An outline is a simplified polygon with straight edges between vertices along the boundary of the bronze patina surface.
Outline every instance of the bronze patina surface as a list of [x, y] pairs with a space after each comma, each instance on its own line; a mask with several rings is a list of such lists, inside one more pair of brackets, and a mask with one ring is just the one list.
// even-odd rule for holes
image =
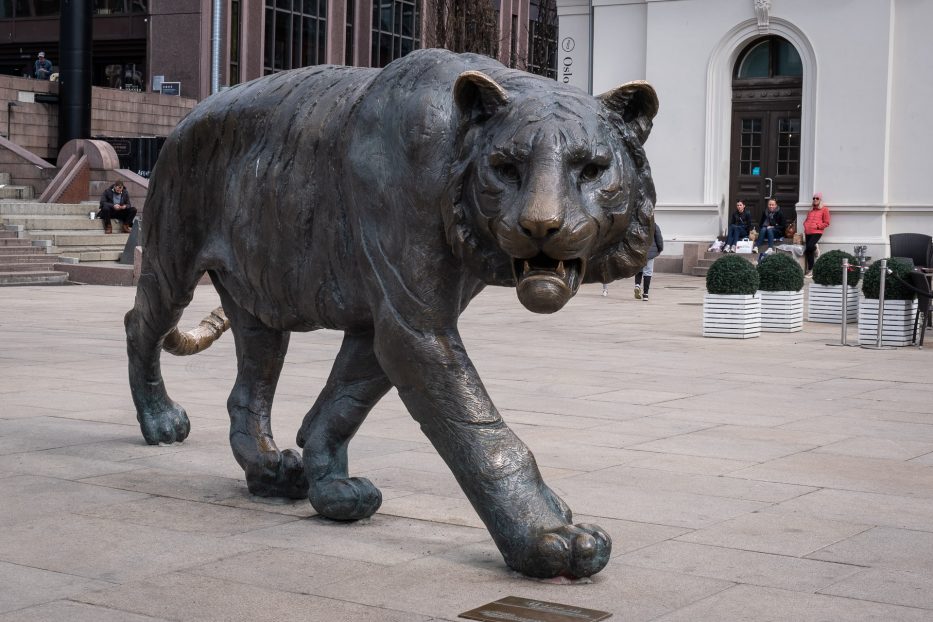
[[[381, 492], [367, 479], [348, 476], [347, 445], [371, 409], [392, 385], [455, 476], [511, 568], [535, 577], [593, 575], [607, 564], [612, 543], [597, 525], [574, 525], [569, 507], [543, 482], [531, 452], [504, 423], [472, 365], [457, 330], [458, 315], [486, 285], [516, 287], [520, 303], [534, 312], [551, 313], [563, 307], [582, 283], [628, 277], [643, 267], [652, 233], [655, 193], [643, 147], [658, 105], [651, 86], [631, 82], [596, 98], [557, 82], [507, 68], [485, 57], [427, 50], [412, 53], [382, 70], [319, 66], [279, 73], [228, 89], [203, 101], [167, 140], [152, 176], [143, 229], [145, 251], [135, 305], [126, 315], [130, 386], [143, 434], [148, 443], [182, 442], [189, 433], [189, 417], [166, 393], [158, 359], [167, 335], [176, 351], [190, 340], [174, 330], [204, 271], [218, 291], [236, 342], [238, 374], [228, 401], [231, 447], [253, 494], [309, 498], [318, 514], [341, 521], [371, 516], [381, 504]], [[345, 338], [325, 387], [306, 416], [296, 440], [304, 453], [278, 448], [271, 435], [270, 409], [291, 333], [325, 327], [344, 331]], [[196, 351], [214, 338], [217, 320], [207, 326], [180, 350]]]

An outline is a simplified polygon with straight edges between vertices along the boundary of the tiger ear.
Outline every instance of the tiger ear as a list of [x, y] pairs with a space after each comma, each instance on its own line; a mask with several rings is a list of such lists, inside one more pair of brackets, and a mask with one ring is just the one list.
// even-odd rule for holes
[[643, 144], [647, 139], [652, 127], [652, 120], [658, 112], [659, 104], [657, 94], [651, 85], [644, 81], [631, 81], [597, 96], [604, 106], [621, 117], [623, 121], [633, 129], [639, 141]]
[[505, 90], [490, 77], [478, 71], [470, 70], [459, 75], [454, 86], [453, 93], [454, 100], [464, 120], [481, 122], [489, 118], [502, 107], [508, 104], [509, 98]]

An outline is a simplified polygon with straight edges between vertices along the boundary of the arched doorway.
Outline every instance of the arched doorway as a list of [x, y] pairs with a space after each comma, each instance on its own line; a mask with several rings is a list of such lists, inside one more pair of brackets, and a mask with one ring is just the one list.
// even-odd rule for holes
[[801, 99], [803, 79], [803, 66], [798, 52], [790, 42], [778, 35], [751, 40], [740, 53], [734, 66], [732, 85], [732, 122], [730, 158], [730, 207], [742, 199], [751, 210], [756, 223], [770, 198], [776, 199], [788, 222], [796, 220], [796, 204], [799, 198], [801, 149]]

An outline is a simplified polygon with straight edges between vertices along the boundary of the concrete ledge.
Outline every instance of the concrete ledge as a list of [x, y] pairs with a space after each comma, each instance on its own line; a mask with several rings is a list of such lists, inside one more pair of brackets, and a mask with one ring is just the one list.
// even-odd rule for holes
[[70, 282], [93, 285], [134, 286], [132, 266], [121, 265], [114, 262], [94, 265], [86, 264], [58, 263], [54, 265], [55, 270], [68, 273]]
[[683, 260], [683, 256], [667, 256], [662, 254], [655, 259], [654, 267], [654, 271], [660, 273], [682, 273]]

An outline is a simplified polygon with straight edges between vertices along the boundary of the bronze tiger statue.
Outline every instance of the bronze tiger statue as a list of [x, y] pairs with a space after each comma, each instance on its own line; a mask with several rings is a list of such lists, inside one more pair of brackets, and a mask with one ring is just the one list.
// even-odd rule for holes
[[[584, 282], [608, 282], [633, 275], [644, 265], [652, 234], [655, 191], [643, 147], [659, 105], [654, 90], [644, 82], [629, 83], [595, 98], [557, 82], [506, 67], [487, 57], [422, 49], [381, 69], [317, 66], [276, 73], [209, 96], [182, 121], [164, 145], [151, 179], [143, 227], [144, 251], [135, 304], [125, 317], [131, 391], [144, 437], [149, 444], [182, 442], [190, 432], [187, 412], [167, 395], [160, 369], [161, 349], [187, 354], [201, 349], [230, 323], [236, 344], [238, 374], [228, 400], [231, 446], [252, 494], [309, 499], [318, 514], [339, 521], [370, 517], [381, 505], [381, 493], [368, 479], [348, 476], [347, 446], [370, 410], [392, 386], [451, 470], [511, 568], [534, 577], [585, 577], [601, 571], [610, 557], [611, 539], [597, 525], [573, 524], [570, 508], [543, 482], [532, 453], [504, 423], [467, 355], [457, 328], [459, 314], [486, 285], [515, 287], [520, 303], [533, 312], [552, 313], [564, 306]], [[345, 336], [328, 380], [296, 436], [303, 453], [277, 447], [271, 432], [270, 411], [291, 331], [342, 330]], [[196, 337], [175, 328], [205, 271], [218, 291], [224, 312], [205, 322]]]

